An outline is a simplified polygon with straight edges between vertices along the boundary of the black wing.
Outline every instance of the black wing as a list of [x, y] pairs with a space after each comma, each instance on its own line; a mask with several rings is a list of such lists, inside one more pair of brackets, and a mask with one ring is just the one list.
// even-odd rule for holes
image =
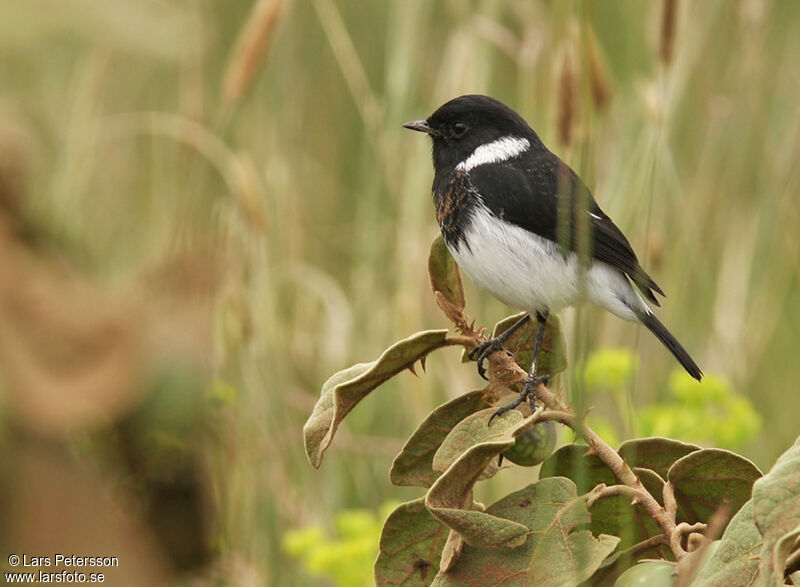
[[[586, 246], [586, 238], [580, 231], [588, 229], [588, 243], [591, 257], [618, 269], [628, 276], [648, 300], [659, 306], [653, 291], [663, 295], [663, 291], [642, 268], [629, 242], [620, 230], [598, 206], [589, 190], [573, 170], [549, 151], [515, 161], [513, 165], [507, 164], [481, 165], [469, 171], [470, 180], [491, 212], [502, 219], [557, 243], [567, 243], [573, 252]], [[559, 233], [559, 210], [566, 214]]]

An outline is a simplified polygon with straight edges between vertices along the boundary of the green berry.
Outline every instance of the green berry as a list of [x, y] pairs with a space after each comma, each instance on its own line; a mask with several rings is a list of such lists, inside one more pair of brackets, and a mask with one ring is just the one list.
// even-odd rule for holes
[[670, 587], [675, 584], [676, 579], [675, 572], [675, 565], [665, 561], [645, 561], [637, 564], [626, 570], [617, 580], [614, 584], [614, 587]]
[[555, 424], [550, 420], [533, 425], [517, 437], [515, 445], [503, 453], [504, 457], [510, 461], [522, 466], [534, 466], [543, 462], [554, 450], [557, 439]]

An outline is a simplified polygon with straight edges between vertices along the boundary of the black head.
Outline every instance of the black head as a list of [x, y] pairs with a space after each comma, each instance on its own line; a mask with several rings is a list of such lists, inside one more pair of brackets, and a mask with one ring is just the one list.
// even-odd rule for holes
[[482, 95], [464, 95], [447, 102], [436, 110], [427, 120], [408, 122], [403, 127], [429, 134], [433, 141], [433, 156], [435, 169], [442, 169], [454, 166], [468, 157], [477, 147], [508, 136], [529, 139], [532, 149], [544, 149], [537, 135], [519, 114], [496, 99]]

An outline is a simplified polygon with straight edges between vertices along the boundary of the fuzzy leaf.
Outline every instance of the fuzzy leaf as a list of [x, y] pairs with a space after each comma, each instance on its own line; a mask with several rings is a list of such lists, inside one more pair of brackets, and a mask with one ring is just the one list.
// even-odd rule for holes
[[632, 467], [641, 467], [650, 469], [658, 474], [662, 479], [666, 477], [670, 467], [678, 459], [690, 453], [702, 449], [699, 446], [661, 437], [652, 437], [625, 441], [620, 446], [617, 453]]
[[430, 584], [439, 570], [439, 561], [449, 530], [429, 513], [424, 504], [424, 497], [402, 504], [395, 509], [386, 520], [381, 537], [379, 554], [374, 567], [374, 577], [377, 585], [425, 586]]
[[[628, 497], [616, 496], [596, 501], [591, 508], [591, 529], [594, 534], [609, 534], [621, 537], [620, 549], [625, 549], [661, 532], [655, 521], [638, 505], [632, 506]], [[620, 483], [610, 468], [595, 455], [585, 455], [588, 449], [585, 445], [574, 444], [561, 447], [543, 463], [540, 472], [540, 478], [555, 477], [566, 477], [576, 484], [578, 493], [584, 495], [601, 483], [609, 486]], [[648, 469], [634, 468], [635, 472], [645, 486], [657, 499], [661, 498], [664, 481], [654, 472]], [[647, 554], [642, 552], [640, 558]]]
[[762, 474], [752, 462], [732, 452], [720, 449], [703, 449], [689, 453], [676, 461], [668, 470], [667, 480], [673, 484], [676, 499], [687, 522], [691, 523], [702, 522], [707, 523], [714, 512], [724, 505], [732, 514], [736, 512], [750, 499], [753, 484]]
[[486, 513], [501, 519], [513, 519], [528, 530], [527, 541], [517, 547], [474, 548], [467, 543], [458, 562], [450, 571], [438, 573], [433, 585], [481, 586], [486, 585], [575, 585], [591, 576], [601, 563], [615, 548], [619, 541], [618, 537], [602, 535], [596, 539], [588, 530], [581, 529], [589, 520], [585, 496], [578, 497], [574, 483], [564, 477], [541, 480], [500, 500], [488, 508]]
[[756, 524], [762, 535], [764, 544], [761, 553], [760, 573], [765, 585], [782, 585], [786, 555], [791, 554], [793, 541], [792, 535], [796, 536], [800, 525], [800, 438], [780, 457], [770, 471], [761, 479], [756, 482], [753, 491], [754, 515]]
[[588, 446], [580, 444], [569, 444], [561, 447], [543, 462], [539, 474], [540, 478], [559, 476], [569, 478], [576, 484], [578, 493], [582, 495], [590, 491], [599, 484], [613, 485], [618, 482], [612, 471], [595, 455], [587, 454]]
[[[491, 407], [466, 418], [462, 423], [475, 428], [484, 427], [490, 431], [479, 436], [471, 446], [464, 446], [464, 451], [432, 485], [426, 496], [426, 506], [435, 517], [460, 534], [466, 543], [482, 548], [503, 545], [515, 546], [523, 543], [528, 530], [524, 525], [483, 512], [467, 509], [472, 502], [472, 489], [490, 463], [501, 453], [514, 445], [516, 436], [536, 421], [536, 414], [524, 419], [519, 411], [513, 410], [494, 418], [490, 427], [487, 423], [496, 410]], [[434, 468], [438, 461], [434, 456]]]
[[446, 344], [447, 330], [431, 330], [417, 333], [392, 345], [377, 360], [370, 363], [361, 363], [339, 372], [330, 377], [323, 386], [320, 397], [304, 427], [304, 440], [307, 455], [312, 466], [319, 468], [323, 454], [330, 444], [337, 428], [345, 416], [367, 395], [374, 389], [398, 373], [413, 366], [416, 361], [420, 360], [432, 351]]
[[434, 292], [439, 291], [452, 306], [459, 310], [463, 310], [465, 306], [465, 300], [462, 282], [459, 269], [440, 234], [433, 242], [430, 249], [428, 264], [429, 273], [431, 285]]
[[464, 543], [463, 538], [456, 531], [451, 529], [449, 532], [447, 540], [443, 549], [440, 564], [440, 571], [448, 571], [453, 568], [460, 558]]
[[[775, 580], [775, 585], [782, 586], [783, 570], [785, 570], [787, 565], [787, 560], [794, 552], [800, 552], [800, 525], [792, 531], [786, 534], [776, 542], [771, 554], [771, 571]], [[763, 562], [764, 558], [762, 554], [761, 560], [763, 569]]]
[[466, 417], [488, 406], [489, 402], [483, 389], [460, 396], [434, 410], [422, 423], [409, 439], [392, 464], [390, 479], [396, 485], [430, 487], [440, 474], [432, 468], [434, 454], [455, 425]]
[[756, 526], [753, 514], [753, 504], [752, 499], [744, 505], [731, 520], [723, 535], [719, 545], [707, 562], [703, 564], [692, 585], [699, 587], [713, 587], [724, 585], [733, 587], [740, 586], [748, 586], [762, 584], [759, 580], [759, 564], [758, 555], [762, 548], [762, 539]]
[[[465, 418], [454, 426], [443, 441], [433, 457], [432, 466], [435, 471], [442, 472], [446, 470], [462, 455], [474, 445], [488, 442], [499, 441], [506, 437], [507, 433], [504, 426], [495, 426], [495, 418], [491, 426], [487, 425], [487, 420], [485, 412], [479, 412]], [[502, 419], [510, 425], [512, 420], [522, 420], [522, 415], [518, 411], [519, 417], [515, 416], [511, 419]]]

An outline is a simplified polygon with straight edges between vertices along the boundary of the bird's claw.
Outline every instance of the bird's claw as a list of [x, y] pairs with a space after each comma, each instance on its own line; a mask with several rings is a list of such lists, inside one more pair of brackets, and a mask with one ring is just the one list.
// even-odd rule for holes
[[[495, 337], [481, 343], [470, 351], [469, 350], [468, 357], [472, 360], [477, 361], [477, 369], [480, 376], [486, 380], [488, 380], [486, 368], [484, 366], [484, 362], [492, 352], [502, 350], [504, 349], [503, 340], [499, 337]], [[514, 356], [510, 351], [506, 351], [510, 356]]]
[[514, 401], [507, 405], [499, 408], [493, 413], [488, 422], [489, 426], [494, 418], [504, 413], [516, 408], [520, 405], [527, 399], [530, 404], [531, 412], [536, 412], [535, 401], [536, 395], [535, 391], [539, 384], [548, 384], [550, 377], [549, 375], [542, 375], [527, 378], [519, 395]]

